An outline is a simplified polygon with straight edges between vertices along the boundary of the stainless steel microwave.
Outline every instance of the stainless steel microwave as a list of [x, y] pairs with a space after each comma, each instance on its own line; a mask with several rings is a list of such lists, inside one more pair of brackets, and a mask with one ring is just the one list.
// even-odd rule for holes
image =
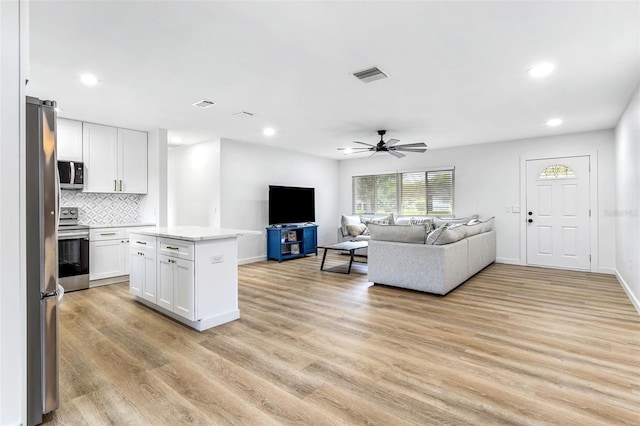
[[84, 179], [84, 167], [82, 162], [66, 161], [58, 161], [58, 169], [60, 180], [60, 189], [66, 189], [79, 190], [83, 189]]

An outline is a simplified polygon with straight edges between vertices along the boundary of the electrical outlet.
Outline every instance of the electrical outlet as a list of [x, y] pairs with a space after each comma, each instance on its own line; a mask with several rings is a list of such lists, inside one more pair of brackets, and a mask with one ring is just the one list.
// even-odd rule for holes
[[215, 255], [211, 256], [211, 262], [212, 264], [221, 263], [224, 261], [224, 255], [220, 254], [219, 255]]

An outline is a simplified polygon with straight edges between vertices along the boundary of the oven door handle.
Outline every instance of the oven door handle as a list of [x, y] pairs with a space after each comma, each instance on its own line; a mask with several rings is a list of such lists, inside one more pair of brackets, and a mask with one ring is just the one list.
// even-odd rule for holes
[[89, 236], [88, 233], [84, 232], [66, 232], [62, 233], [58, 233], [58, 240], [82, 239], [89, 240]]

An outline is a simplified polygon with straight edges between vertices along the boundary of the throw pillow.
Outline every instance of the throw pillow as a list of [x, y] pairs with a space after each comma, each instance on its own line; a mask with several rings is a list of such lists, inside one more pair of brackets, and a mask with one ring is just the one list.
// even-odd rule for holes
[[341, 224], [343, 237], [349, 235], [347, 228], [347, 225], [354, 225], [359, 224], [361, 223], [360, 216], [356, 215], [350, 216], [342, 215], [341, 218]]
[[393, 224], [394, 219], [393, 218], [393, 214], [384, 217], [378, 218], [369, 218], [371, 217], [362, 218], [362, 222], [368, 225], [370, 223], [384, 225], [388, 225]]
[[424, 218], [412, 217], [410, 220], [410, 225], [414, 226], [417, 225], [424, 225], [427, 233], [431, 232], [435, 227], [434, 228], [434, 223], [432, 218]]
[[411, 217], [406, 217], [394, 216], [394, 224], [397, 225], [410, 225], [413, 218]]
[[428, 244], [432, 245], [437, 241], [441, 234], [445, 230], [447, 225], [445, 224], [438, 226], [436, 229], [429, 233], [426, 240], [426, 244]]
[[372, 240], [398, 242], [420, 244], [425, 244], [425, 225], [412, 226], [400, 225], [387, 225], [373, 224], [369, 224], [369, 229]]
[[460, 218], [444, 218], [438, 217], [434, 218], [434, 222], [435, 226], [440, 226], [444, 224], [461, 224], [459, 223], [465, 224], [469, 222], [470, 220], [477, 219], [479, 215], [472, 215], [472, 216]]
[[444, 225], [444, 228], [433, 242], [433, 245], [441, 245], [450, 244], [461, 240], [466, 237], [466, 224], [453, 224], [451, 225]]
[[367, 227], [365, 224], [359, 223], [361, 224], [350, 224], [346, 225], [348, 235], [355, 237], [356, 236], [364, 234], [365, 231], [367, 231]]

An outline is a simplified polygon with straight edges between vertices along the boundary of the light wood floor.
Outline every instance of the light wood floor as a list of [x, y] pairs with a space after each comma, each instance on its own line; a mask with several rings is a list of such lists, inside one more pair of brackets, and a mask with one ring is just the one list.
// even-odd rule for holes
[[[67, 294], [61, 307], [61, 408], [47, 418], [49, 424], [92, 425], [167, 424], [387, 424], [481, 424], [640, 425], [640, 317], [613, 276], [493, 264], [444, 298], [437, 296], [367, 283], [366, 266], [355, 265], [350, 275], [318, 271], [321, 255], [282, 263], [264, 262], [239, 267], [241, 319], [199, 334], [135, 302], [124, 283]], [[347, 257], [329, 253], [327, 267], [346, 262]]]

